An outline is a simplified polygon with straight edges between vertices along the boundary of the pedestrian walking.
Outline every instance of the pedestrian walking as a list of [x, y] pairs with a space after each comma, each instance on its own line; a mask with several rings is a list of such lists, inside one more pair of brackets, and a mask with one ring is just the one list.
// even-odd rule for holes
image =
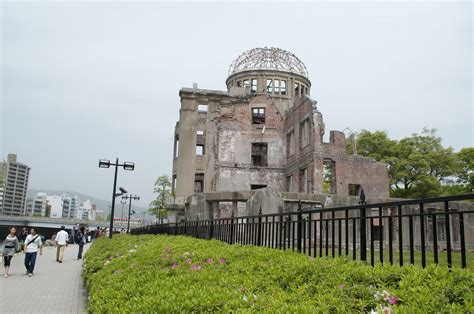
[[37, 235], [37, 232], [35, 228], [30, 228], [30, 234], [26, 237], [24, 246], [25, 256], [25, 263], [26, 273], [29, 277], [33, 276], [33, 273], [36, 261], [38, 249], [39, 249], [39, 254], [42, 255], [42, 241], [40, 235]]
[[95, 231], [94, 238], [95, 239], [96, 239], [100, 237], [100, 235], [101, 231], [100, 233], [100, 229], [99, 225]]
[[24, 226], [23, 228], [19, 238], [20, 240], [20, 245], [21, 243], [20, 250], [23, 250], [24, 245], [26, 237], [28, 236], [28, 232], [26, 228]]
[[5, 278], [8, 278], [11, 261], [14, 254], [14, 253], [18, 252], [19, 248], [19, 242], [17, 237], [16, 236], [16, 230], [14, 227], [10, 227], [9, 232], [7, 236], [4, 241], [3, 255], [5, 272], [4, 275]]
[[60, 263], [62, 263], [65, 249], [67, 246], [68, 238], [68, 234], [65, 230], [65, 226], [61, 226], [61, 230], [56, 234], [55, 240], [55, 244], [57, 249], [56, 254], [56, 261]]
[[82, 259], [82, 254], [84, 245], [86, 242], [86, 238], [84, 232], [85, 232], [85, 228], [83, 227], [81, 227], [77, 232], [75, 236], [75, 243], [78, 244], [79, 247], [77, 259], [79, 260]]

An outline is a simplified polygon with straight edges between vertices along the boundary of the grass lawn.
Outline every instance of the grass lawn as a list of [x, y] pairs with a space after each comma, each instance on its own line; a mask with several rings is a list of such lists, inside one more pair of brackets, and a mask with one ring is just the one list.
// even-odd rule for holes
[[[156, 312], [160, 313], [191, 312], [260, 312], [313, 313], [342, 312], [346, 313], [365, 312], [390, 307], [393, 312], [407, 313], [456, 312], [474, 313], [474, 272], [466, 269], [454, 268], [450, 271], [447, 267], [429, 265], [426, 269], [411, 265], [404, 267], [385, 265], [372, 266], [343, 258], [311, 258], [299, 253], [252, 246], [229, 245], [215, 240], [202, 240], [179, 236], [140, 236], [118, 235], [112, 239], [102, 238], [96, 240], [86, 254], [84, 262], [84, 276], [89, 295], [88, 312], [93, 313], [143, 313]], [[386, 290], [386, 298], [381, 297]]]

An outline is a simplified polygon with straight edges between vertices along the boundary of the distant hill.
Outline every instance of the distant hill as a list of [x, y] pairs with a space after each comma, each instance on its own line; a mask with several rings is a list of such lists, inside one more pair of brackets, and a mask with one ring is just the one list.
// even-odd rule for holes
[[[111, 204], [110, 200], [108, 201], [80, 193], [72, 191], [54, 190], [47, 190], [27, 189], [27, 197], [33, 197], [37, 195], [37, 193], [45, 193], [49, 196], [50, 195], [55, 195], [62, 196], [65, 192], [71, 196], [76, 195], [80, 200], [80, 202], [90, 199], [93, 204], [96, 204], [96, 209], [105, 212], [106, 216], [109, 215], [110, 211], [109, 205]], [[148, 213], [148, 210], [148, 209], [142, 207], [136, 206], [132, 203], [132, 209], [136, 212], [135, 216], [138, 218], [142, 218], [142, 212]], [[115, 204], [115, 212], [114, 216], [117, 218], [121, 217], [122, 211], [122, 206], [120, 203], [121, 198], [117, 198]], [[124, 217], [128, 212], [128, 201], [124, 206]], [[147, 215], [148, 220], [148, 214]]]

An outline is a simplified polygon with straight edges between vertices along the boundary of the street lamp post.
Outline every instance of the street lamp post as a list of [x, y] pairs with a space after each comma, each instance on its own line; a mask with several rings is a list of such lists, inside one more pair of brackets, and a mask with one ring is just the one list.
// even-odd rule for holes
[[121, 219], [121, 223], [123, 219], [124, 204], [125, 206], [126, 202], [126, 201], [122, 199], [120, 202], [122, 206]]
[[119, 164], [119, 160], [120, 159], [116, 158], [116, 163], [112, 163], [108, 160], [103, 159], [99, 160], [99, 168], [110, 168], [110, 166], [114, 166], [115, 168], [114, 182], [113, 186], [112, 201], [111, 213], [109, 233], [109, 238], [112, 238], [113, 232], [113, 224], [115, 205], [115, 198], [124, 194], [128, 192], [120, 186], [119, 190], [120, 188], [120, 193], [116, 193], [117, 176], [118, 172], [118, 167], [122, 167], [125, 169], [123, 170], [133, 171], [134, 169], [135, 164], [132, 162], [124, 162], [123, 164]]
[[130, 223], [131, 209], [132, 199], [137, 200], [141, 199], [140, 198], [140, 197], [136, 195], [129, 194], [127, 195], [122, 196], [122, 199], [129, 199], [129, 209], [128, 214], [127, 229], [127, 233], [130, 233]]

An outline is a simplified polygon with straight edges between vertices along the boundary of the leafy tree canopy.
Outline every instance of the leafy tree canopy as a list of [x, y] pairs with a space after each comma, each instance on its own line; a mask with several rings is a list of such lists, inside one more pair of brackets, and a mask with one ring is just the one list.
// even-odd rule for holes
[[[456, 154], [451, 147], [443, 147], [441, 138], [436, 135], [436, 130], [424, 128], [420, 135], [416, 133], [397, 141], [390, 139], [386, 131], [379, 131], [371, 132], [363, 129], [358, 135], [355, 142], [358, 154], [374, 158], [379, 161], [387, 163], [390, 177], [390, 193], [392, 197], [413, 198], [428, 197], [469, 193], [474, 185], [474, 148], [464, 148]], [[348, 151], [352, 151], [352, 142], [348, 140]]]
[[149, 212], [154, 215], [161, 219], [167, 216], [166, 204], [168, 195], [171, 195], [171, 183], [170, 179], [167, 175], [163, 175], [158, 177], [154, 185], [154, 193], [157, 194], [156, 198], [150, 204]]

